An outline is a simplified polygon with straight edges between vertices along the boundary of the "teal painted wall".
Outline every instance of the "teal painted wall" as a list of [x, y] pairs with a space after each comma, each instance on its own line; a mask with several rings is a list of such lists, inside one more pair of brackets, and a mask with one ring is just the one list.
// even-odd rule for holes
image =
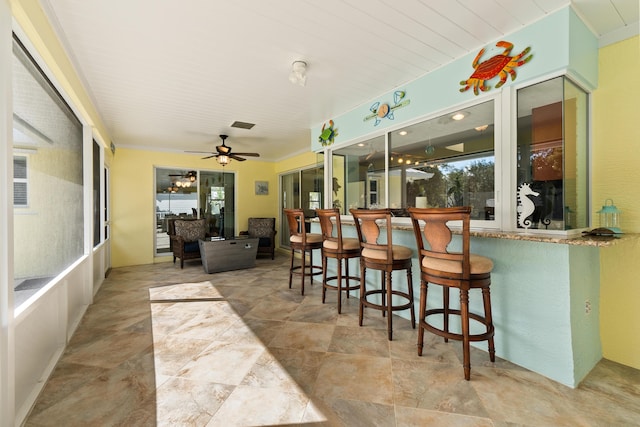
[[[492, 238], [472, 238], [471, 251], [491, 258], [494, 262], [491, 290], [493, 320], [496, 331], [494, 338], [497, 356], [568, 386], [576, 387], [602, 357], [599, 333], [599, 249], [595, 247]], [[414, 249], [413, 269], [412, 273], [416, 313], [419, 307], [420, 275], [415, 238], [412, 231], [394, 230], [393, 243]], [[428, 307], [441, 307], [442, 297], [441, 286], [429, 286]], [[471, 291], [470, 296], [470, 311], [480, 314], [484, 313], [480, 291]], [[394, 272], [393, 283], [402, 290], [406, 288], [405, 272]], [[379, 274], [368, 273], [366, 286], [379, 287]], [[343, 224], [343, 237], [357, 237], [355, 226]], [[460, 250], [460, 237], [455, 235], [450, 250]], [[487, 351], [487, 342], [472, 343], [477, 348]], [[452, 307], [459, 306], [456, 293], [451, 292]], [[350, 271], [358, 271], [358, 263], [351, 260]], [[585, 313], [585, 300], [591, 302], [591, 313]], [[409, 320], [409, 310], [396, 313]], [[314, 223], [311, 230], [319, 233], [319, 224]], [[329, 262], [329, 268], [335, 275], [335, 263]], [[472, 333], [479, 330], [472, 321]], [[452, 321], [452, 327], [458, 326]]]
[[[502, 88], [489, 90], [475, 97], [472, 88], [462, 94], [460, 81], [467, 79], [473, 73], [472, 62], [478, 52], [475, 51], [438, 69], [430, 71], [420, 78], [373, 98], [368, 102], [350, 111], [335, 117], [327, 117], [325, 123], [318, 123], [311, 131], [311, 147], [314, 152], [323, 149], [318, 140], [322, 126], [332, 119], [340, 132], [333, 145], [339, 146], [357, 139], [363, 139], [373, 134], [379, 134], [385, 129], [399, 126], [403, 123], [421, 118], [427, 115], [473, 102], [478, 102], [483, 98], [496, 96], [500, 91], [509, 87], [512, 82], [510, 77]], [[512, 55], [516, 55], [526, 48], [531, 47], [532, 60], [523, 66], [516, 68], [517, 77], [515, 81], [519, 83], [549, 74], [567, 70], [590, 88], [597, 87], [597, 39], [568, 6], [529, 26], [494, 41], [506, 40], [514, 44]], [[394, 111], [394, 120], [384, 119], [375, 127], [374, 120], [363, 121], [365, 117], [371, 114], [370, 107], [375, 102], [394, 104], [394, 93], [398, 89], [406, 92], [405, 99], [410, 101], [409, 105]], [[485, 60], [502, 51], [493, 44], [487, 46], [481, 60]], [[500, 80], [492, 79], [489, 84], [493, 86]]]
[[[574, 377], [577, 385], [590, 371], [602, 357], [602, 348], [600, 334], [600, 250], [592, 247], [578, 246], [569, 246], [570, 296], [571, 305], [570, 306], [572, 333], [572, 345], [574, 365]], [[611, 248], [602, 248], [603, 252]]]

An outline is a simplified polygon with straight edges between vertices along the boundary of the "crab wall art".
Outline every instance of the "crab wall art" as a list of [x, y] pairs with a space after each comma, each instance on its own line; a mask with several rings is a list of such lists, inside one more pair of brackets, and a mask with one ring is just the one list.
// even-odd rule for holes
[[475, 70], [469, 78], [460, 82], [464, 87], [460, 89], [460, 92], [465, 92], [472, 86], [475, 95], [479, 95], [479, 90], [486, 91], [492, 87], [485, 83], [499, 75], [501, 80], [496, 84], [495, 88], [501, 87], [506, 81], [509, 73], [511, 75], [511, 79], [515, 81], [516, 75], [515, 68], [523, 65], [531, 60], [533, 55], [526, 56], [532, 48], [528, 47], [516, 56], [509, 56], [513, 47], [512, 43], [505, 41], [500, 41], [495, 45], [505, 49], [502, 53], [494, 56], [483, 62], [479, 62], [481, 57], [485, 53], [485, 48], [481, 49], [471, 64]]

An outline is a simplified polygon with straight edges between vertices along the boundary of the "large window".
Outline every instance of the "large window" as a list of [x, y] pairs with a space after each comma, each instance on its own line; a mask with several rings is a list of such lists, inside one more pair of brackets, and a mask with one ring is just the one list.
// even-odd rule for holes
[[83, 138], [82, 125], [62, 98], [18, 41], [14, 38], [13, 53], [13, 142], [18, 169], [17, 184], [28, 183], [24, 193], [16, 192], [18, 204], [14, 210], [14, 291], [16, 306], [20, 305], [39, 289], [54, 278], [84, 254], [83, 175]]
[[[386, 163], [385, 159], [386, 147], [385, 136], [381, 135], [365, 141], [333, 151], [332, 159], [333, 181], [334, 189], [333, 206], [340, 209], [342, 214], [349, 214], [349, 210], [361, 208], [373, 209], [386, 206]], [[336, 183], [340, 188], [335, 192]]]
[[525, 184], [532, 190], [520, 197], [526, 197], [532, 203], [533, 209], [530, 215], [518, 222], [518, 228], [536, 228], [548, 230], [565, 230], [577, 228], [585, 228], [589, 226], [588, 192], [588, 95], [566, 77], [559, 77], [518, 90], [518, 122], [517, 183], [519, 187]]
[[334, 151], [333, 156], [333, 179], [344, 180], [346, 187], [343, 197], [336, 203], [345, 207], [342, 213], [347, 215], [350, 208], [366, 208], [389, 207], [396, 216], [408, 216], [407, 207], [431, 207], [472, 206], [472, 219], [491, 221], [495, 219], [495, 174], [494, 101], [490, 101], [456, 111], [395, 130], [387, 134]]
[[[564, 75], [514, 90], [515, 102], [503, 96], [498, 109], [496, 98], [392, 130], [372, 138], [332, 150], [332, 180], [344, 183], [344, 188], [336, 194], [333, 204], [342, 208], [342, 214], [349, 214], [349, 209], [388, 207], [396, 217], [406, 217], [408, 207], [438, 207], [471, 206], [473, 226], [508, 230], [533, 229], [564, 231], [589, 227], [589, 103], [588, 93]], [[496, 122], [496, 117], [506, 117], [508, 121]], [[510, 140], [509, 135], [518, 136]]]

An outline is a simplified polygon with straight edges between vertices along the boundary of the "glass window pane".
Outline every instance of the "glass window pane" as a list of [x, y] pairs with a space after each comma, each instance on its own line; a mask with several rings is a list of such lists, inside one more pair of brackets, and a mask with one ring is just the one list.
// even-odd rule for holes
[[100, 156], [101, 152], [99, 144], [94, 140], [92, 145], [93, 149], [92, 155], [93, 157], [93, 193], [92, 191], [93, 199], [93, 243], [94, 247], [101, 243], [101, 236], [100, 234], [101, 226], [100, 218], [101, 210], [100, 184], [101, 170], [101, 165]]
[[408, 216], [406, 207], [437, 207], [472, 206], [472, 219], [481, 220], [494, 220], [495, 174], [494, 102], [490, 101], [397, 130], [389, 134], [390, 143], [389, 164], [389, 207], [393, 209], [396, 216]]
[[306, 218], [312, 218], [317, 216], [315, 210], [316, 208], [320, 208], [324, 192], [324, 167], [314, 167], [301, 171], [301, 189], [302, 205], [304, 212]]
[[199, 198], [200, 208], [199, 212], [200, 218], [207, 219], [208, 233], [210, 236], [221, 237], [235, 237], [234, 186], [235, 177], [233, 173], [201, 171], [199, 183]]
[[280, 220], [281, 228], [279, 235], [281, 247], [290, 247], [289, 234], [286, 217], [283, 210], [286, 209], [296, 209], [300, 208], [300, 173], [297, 171], [281, 175], [280, 180], [280, 187], [282, 208], [280, 212], [281, 216]]
[[588, 215], [587, 112], [588, 95], [564, 77], [559, 77], [519, 90], [517, 95], [518, 109], [518, 151], [517, 184], [519, 189], [529, 188], [530, 191], [520, 195], [518, 227], [523, 228], [562, 230], [588, 227], [589, 220]]
[[341, 214], [349, 214], [349, 209], [386, 207], [386, 178], [385, 173], [386, 161], [385, 135], [382, 135], [351, 146], [338, 149], [333, 152], [332, 162], [333, 174], [332, 178], [333, 184], [333, 205], [341, 210]]
[[[13, 144], [15, 149], [28, 154], [23, 168], [18, 168], [15, 172], [25, 178], [19, 178], [15, 189], [19, 202], [24, 201], [26, 205], [14, 208], [14, 291], [16, 307], [77, 260], [84, 254], [83, 167], [83, 138], [82, 125], [72, 111], [17, 40], [14, 38], [12, 71], [13, 105]], [[56, 244], [42, 244], [47, 242]]]
[[589, 173], [588, 162], [588, 94], [565, 77], [564, 82], [564, 145], [563, 149], [564, 155], [564, 192], [564, 229], [588, 228], [590, 223], [589, 212], [588, 177]]

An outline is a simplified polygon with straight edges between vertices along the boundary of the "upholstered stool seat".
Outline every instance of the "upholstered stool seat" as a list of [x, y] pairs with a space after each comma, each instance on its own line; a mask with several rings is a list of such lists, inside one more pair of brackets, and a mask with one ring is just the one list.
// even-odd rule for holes
[[[407, 247], [393, 244], [392, 237], [391, 211], [387, 209], [366, 210], [352, 209], [350, 211], [354, 218], [360, 244], [362, 249], [360, 259], [361, 272], [360, 289], [359, 324], [363, 326], [363, 316], [365, 307], [382, 311], [383, 316], [387, 317], [388, 340], [392, 340], [393, 328], [392, 315], [394, 311], [405, 310], [410, 310], [411, 324], [415, 329], [415, 317], [412, 278], [412, 249]], [[367, 289], [366, 282], [366, 269], [373, 269], [381, 271], [381, 289]], [[398, 270], [406, 270], [407, 291], [402, 291], [395, 289], [392, 283], [392, 272]], [[386, 239], [380, 239], [382, 226], [386, 228]], [[394, 295], [397, 302], [394, 304]], [[379, 299], [374, 299], [375, 295]]]
[[[359, 285], [360, 277], [349, 275], [349, 259], [360, 258], [360, 241], [355, 238], [346, 238], [342, 236], [342, 229], [340, 219], [340, 211], [337, 209], [317, 209], [316, 212], [320, 221], [323, 239], [322, 254], [323, 283], [322, 302], [325, 303], [327, 289], [333, 290], [337, 290], [337, 307], [338, 313], [341, 313], [342, 303], [342, 292], [345, 291], [348, 299], [350, 295], [349, 291], [359, 289]], [[337, 275], [327, 277], [328, 258], [336, 259], [337, 263]], [[345, 272], [343, 276], [342, 270], [343, 260], [345, 267]], [[351, 281], [359, 282], [352, 285]]]
[[[313, 250], [318, 249], [322, 249], [323, 239], [322, 234], [314, 233], [307, 233], [305, 227], [305, 218], [303, 210], [299, 209], [284, 209], [289, 228], [290, 238], [289, 238], [291, 249], [291, 258], [289, 276], [289, 288], [291, 288], [294, 275], [301, 275], [301, 294], [304, 295], [304, 287], [305, 277], [309, 277], [311, 285], [312, 284], [313, 276], [322, 274], [322, 267], [313, 264]], [[295, 252], [300, 250], [301, 256], [301, 261], [300, 265], [294, 266]], [[306, 257], [307, 251], [309, 254], [309, 263], [306, 262]]]
[[[492, 319], [490, 293], [491, 273], [494, 264], [490, 258], [470, 253], [470, 207], [456, 207], [454, 208], [408, 208], [411, 218], [419, 254], [421, 273], [421, 282], [418, 341], [418, 355], [422, 355], [425, 329], [444, 338], [445, 342], [449, 339], [463, 341], [463, 364], [465, 380], [470, 380], [470, 342], [487, 340], [490, 360], [495, 362], [494, 329]], [[449, 252], [448, 247], [452, 239], [452, 233], [447, 225], [447, 221], [462, 221], [462, 250], [458, 252]], [[442, 286], [443, 292], [443, 302], [441, 307], [427, 308], [427, 293], [429, 284]], [[469, 293], [470, 289], [482, 289], [484, 315], [469, 312]], [[449, 291], [452, 287], [460, 291], [460, 309], [449, 308]], [[461, 333], [452, 332], [449, 327], [451, 316], [459, 316]], [[470, 330], [470, 319], [482, 325], [483, 331], [472, 334]]]
[[[424, 269], [427, 269], [458, 274], [462, 274], [462, 263], [455, 261], [438, 259], [425, 256], [421, 264]], [[470, 254], [470, 272], [472, 275], [490, 273], [493, 268], [493, 261], [488, 258], [474, 254]]]

